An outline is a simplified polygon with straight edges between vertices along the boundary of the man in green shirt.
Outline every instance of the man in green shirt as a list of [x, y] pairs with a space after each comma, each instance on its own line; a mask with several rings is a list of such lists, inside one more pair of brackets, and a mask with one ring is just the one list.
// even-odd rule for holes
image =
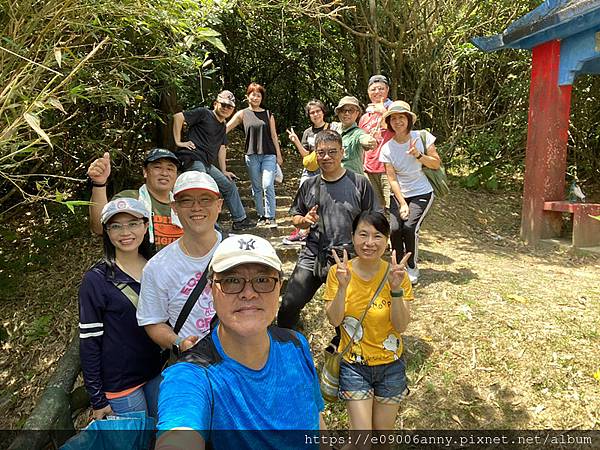
[[344, 149], [344, 155], [341, 166], [358, 174], [364, 175], [363, 162], [363, 148], [370, 149], [376, 147], [376, 140], [357, 126], [357, 120], [362, 111], [360, 104], [357, 98], [352, 96], [345, 96], [339, 102], [337, 106], [334, 110], [340, 121], [335, 123], [330, 127], [342, 135], [342, 145]]

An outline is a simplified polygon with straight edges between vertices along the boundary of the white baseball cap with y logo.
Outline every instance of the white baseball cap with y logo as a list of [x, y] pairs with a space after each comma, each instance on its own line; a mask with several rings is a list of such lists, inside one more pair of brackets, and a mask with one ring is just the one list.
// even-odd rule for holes
[[233, 235], [223, 240], [216, 250], [209, 265], [209, 271], [219, 273], [242, 264], [254, 263], [264, 265], [272, 268], [282, 273], [282, 263], [272, 245], [265, 239], [258, 236], [247, 234], [241, 234], [239, 235]]

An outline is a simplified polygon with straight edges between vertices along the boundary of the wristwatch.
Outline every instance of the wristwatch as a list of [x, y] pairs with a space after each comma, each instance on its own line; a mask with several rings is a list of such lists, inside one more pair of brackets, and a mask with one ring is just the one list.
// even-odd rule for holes
[[172, 345], [171, 349], [173, 354], [176, 356], [179, 356], [181, 352], [180, 346], [184, 339], [181, 337], [177, 337], [177, 338]]
[[423, 154], [419, 153], [419, 156], [416, 157], [417, 160], [421, 159], [423, 156]]
[[404, 293], [403, 287], [402, 289], [401, 287], [398, 291], [390, 291], [390, 293], [391, 297], [396, 298], [403, 297]]

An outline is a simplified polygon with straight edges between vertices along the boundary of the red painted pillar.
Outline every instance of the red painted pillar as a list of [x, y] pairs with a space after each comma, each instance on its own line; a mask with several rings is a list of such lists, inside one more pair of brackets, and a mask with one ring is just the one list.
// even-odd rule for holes
[[528, 127], [521, 229], [521, 236], [527, 243], [534, 244], [542, 239], [560, 235], [562, 221], [560, 213], [543, 211], [543, 201], [565, 200], [565, 179], [571, 92], [571, 86], [558, 86], [560, 51], [560, 41], [551, 41], [533, 48]]

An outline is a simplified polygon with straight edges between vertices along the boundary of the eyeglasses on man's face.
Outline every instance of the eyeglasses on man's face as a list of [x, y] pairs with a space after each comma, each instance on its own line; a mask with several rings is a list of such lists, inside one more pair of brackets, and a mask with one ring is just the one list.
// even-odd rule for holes
[[344, 114], [352, 114], [359, 111], [355, 108], [343, 108], [339, 110], [339, 113]]
[[118, 234], [124, 231], [130, 232], [139, 229], [144, 223], [144, 221], [140, 219], [141, 220], [136, 220], [128, 222], [123, 224], [119, 223], [113, 223], [106, 225], [106, 230], [110, 233]]
[[220, 102], [220, 106], [225, 109], [232, 109], [235, 107], [227, 103]]
[[324, 148], [326, 149], [322, 149], [316, 150], [316, 154], [318, 158], [323, 158], [327, 155], [332, 158], [336, 157], [341, 151], [337, 148]]
[[275, 277], [261, 275], [248, 279], [236, 276], [229, 276], [218, 279], [213, 279], [212, 282], [220, 285], [222, 291], [227, 294], [236, 294], [243, 291], [247, 282], [250, 282], [255, 292], [260, 293], [269, 293], [274, 290], [279, 278]]
[[187, 209], [193, 207], [196, 202], [202, 207], [206, 207], [211, 206], [218, 200], [214, 197], [201, 197], [199, 198], [187, 198], [176, 200], [174, 201], [179, 207]]

